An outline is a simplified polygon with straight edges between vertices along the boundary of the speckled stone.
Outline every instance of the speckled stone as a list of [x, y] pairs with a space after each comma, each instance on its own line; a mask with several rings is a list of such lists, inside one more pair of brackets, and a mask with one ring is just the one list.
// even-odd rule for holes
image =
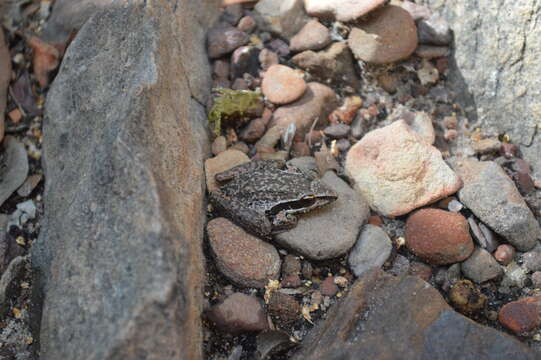
[[281, 261], [277, 251], [273, 246], [247, 233], [242, 229], [225, 218], [215, 218], [208, 223], [207, 228], [210, 246], [218, 268], [224, 275], [232, 281], [240, 286], [262, 288], [266, 285], [269, 279], [277, 279], [279, 275], [281, 265]]

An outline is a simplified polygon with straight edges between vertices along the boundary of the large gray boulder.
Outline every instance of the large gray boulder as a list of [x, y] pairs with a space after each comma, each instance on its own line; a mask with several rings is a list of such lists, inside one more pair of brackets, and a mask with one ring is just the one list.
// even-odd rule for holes
[[201, 245], [205, 218], [203, 161], [208, 151], [205, 108], [211, 82], [204, 48], [205, 24], [211, 24], [219, 1], [157, 0], [138, 2], [98, 13], [85, 24], [67, 51], [59, 73], [48, 95], [44, 128], [44, 158], [47, 177], [44, 200], [45, 217], [42, 231], [32, 250], [32, 263], [35, 268], [36, 299], [42, 301], [40, 344], [42, 360], [73, 359], [103, 360], [117, 359], [202, 359], [202, 341], [200, 317], [204, 271]]
[[376, 269], [369, 272], [354, 284], [345, 298], [330, 309], [326, 317], [303, 341], [301, 349], [292, 359], [297, 360], [349, 360], [360, 359], [417, 360], [478, 359], [487, 360], [515, 358], [526, 360], [539, 359], [540, 354], [511, 336], [488, 327], [479, 324], [454, 311], [445, 301], [436, 289], [418, 277], [408, 276], [396, 277]]
[[454, 39], [450, 78], [454, 87], [465, 105], [470, 107], [470, 117], [478, 120], [483, 131], [489, 134], [508, 134], [513, 142], [522, 145], [525, 157], [533, 166], [537, 176], [541, 176], [541, 131], [535, 129], [540, 126], [541, 110], [541, 62], [538, 57], [541, 52], [541, 4], [535, 0], [495, 0], [491, 1], [469, 0], [421, 0], [446, 18], [454, 32]]

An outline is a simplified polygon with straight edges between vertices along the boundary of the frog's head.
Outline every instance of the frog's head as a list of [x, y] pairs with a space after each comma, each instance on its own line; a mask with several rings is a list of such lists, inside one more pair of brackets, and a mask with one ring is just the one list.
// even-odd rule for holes
[[314, 198], [319, 205], [317, 207], [325, 205], [334, 201], [338, 198], [338, 194], [332, 189], [325, 184], [318, 180], [313, 180], [310, 185], [312, 193], [309, 196]]

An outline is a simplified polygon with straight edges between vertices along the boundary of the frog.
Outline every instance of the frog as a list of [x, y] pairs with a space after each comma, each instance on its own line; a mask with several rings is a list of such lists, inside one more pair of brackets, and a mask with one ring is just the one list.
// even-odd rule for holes
[[217, 213], [229, 219], [250, 233], [265, 239], [271, 239], [273, 235], [292, 229], [297, 225], [298, 219], [297, 215], [306, 213], [330, 204], [339, 197], [336, 192], [316, 178], [308, 176], [295, 168], [287, 167], [285, 161], [279, 160], [253, 160], [215, 175], [215, 179], [221, 186], [217, 189], [210, 192], [209, 197], [210, 202]]

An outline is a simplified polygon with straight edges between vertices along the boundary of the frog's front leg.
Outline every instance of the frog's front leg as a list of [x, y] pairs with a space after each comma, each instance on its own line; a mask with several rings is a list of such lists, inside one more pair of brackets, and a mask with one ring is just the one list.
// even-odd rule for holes
[[228, 218], [247, 231], [257, 236], [267, 239], [271, 237], [272, 229], [272, 225], [268, 218], [263, 214], [251, 209], [236, 203], [226, 196], [221, 191], [217, 190], [210, 193], [210, 201], [218, 213]]
[[272, 225], [273, 233], [277, 233], [285, 231], [293, 228], [297, 225], [298, 219], [295, 215], [291, 213], [286, 210], [282, 210], [275, 215], [273, 219]]

